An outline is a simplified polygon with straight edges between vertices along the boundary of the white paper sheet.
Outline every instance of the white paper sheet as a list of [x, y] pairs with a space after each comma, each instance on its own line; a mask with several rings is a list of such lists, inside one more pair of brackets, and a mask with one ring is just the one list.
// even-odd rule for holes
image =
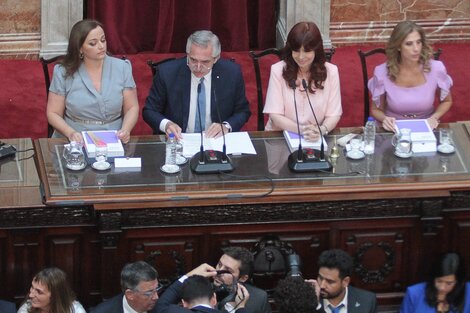
[[[237, 155], [244, 154], [251, 154], [256, 155], [256, 151], [253, 145], [250, 137], [247, 132], [233, 132], [225, 135], [227, 154]], [[183, 145], [183, 154], [187, 157], [191, 157], [195, 154], [200, 151], [201, 137], [199, 133], [182, 133], [183, 139], [182, 141]], [[212, 138], [208, 138], [204, 137], [204, 150], [211, 150], [222, 151], [223, 143], [223, 136], [216, 139]]]

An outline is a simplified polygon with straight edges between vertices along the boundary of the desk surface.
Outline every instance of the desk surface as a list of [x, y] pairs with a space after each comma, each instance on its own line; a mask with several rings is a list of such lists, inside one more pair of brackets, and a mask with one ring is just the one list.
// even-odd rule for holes
[[39, 179], [34, 160], [34, 154], [33, 145], [31, 139], [1, 139], [5, 142], [14, 145], [18, 151], [15, 156], [5, 158], [0, 160], [0, 208], [9, 208], [32, 207], [43, 206], [41, 198]]
[[[331, 173], [293, 173], [287, 167], [288, 149], [281, 132], [258, 132], [250, 133], [257, 155], [232, 156], [235, 170], [229, 174], [195, 175], [186, 164], [178, 175], [165, 175], [159, 169], [163, 163], [165, 150], [162, 136], [133, 137], [129, 144], [125, 145], [126, 156], [142, 157], [142, 167], [135, 170], [111, 169], [103, 172], [97, 171], [88, 166], [83, 171], [72, 171], [64, 167], [62, 152], [64, 142], [60, 139], [40, 139], [35, 142], [39, 170], [44, 189], [46, 203], [52, 205], [94, 204], [97, 209], [160, 207], [185, 205], [190, 206], [217, 204], [259, 203], [274, 202], [295, 202], [358, 199], [397, 198], [445, 196], [454, 190], [470, 190], [470, 153], [469, 136], [462, 122], [448, 125], [454, 129], [455, 153], [447, 155], [436, 153], [416, 155], [408, 159], [401, 159], [393, 155], [390, 132], [377, 134], [375, 154], [357, 161], [346, 158], [342, 150]], [[329, 148], [333, 146], [334, 140], [352, 130], [342, 129], [327, 137]]]

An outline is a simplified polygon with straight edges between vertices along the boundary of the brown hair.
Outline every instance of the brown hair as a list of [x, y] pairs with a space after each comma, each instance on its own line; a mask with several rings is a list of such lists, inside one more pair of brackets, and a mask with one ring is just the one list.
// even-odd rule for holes
[[[35, 275], [33, 279], [34, 282], [39, 283], [47, 287], [51, 294], [50, 299], [50, 313], [68, 313], [72, 312], [73, 303], [76, 297], [73, 291], [67, 282], [67, 278], [65, 273], [61, 269], [54, 267], [44, 269]], [[28, 311], [30, 313], [36, 313], [40, 312], [40, 309], [35, 308], [31, 307]]]
[[412, 21], [407, 20], [398, 23], [394, 28], [386, 46], [387, 64], [387, 70], [389, 78], [393, 81], [395, 81], [399, 73], [399, 65], [401, 62], [401, 58], [400, 47], [403, 42], [410, 33], [417, 31], [421, 37], [422, 47], [419, 63], [423, 65], [424, 72], [429, 72], [430, 68], [429, 61], [432, 54], [432, 48], [428, 45], [423, 28]]
[[103, 28], [102, 24], [95, 20], [85, 19], [78, 22], [72, 27], [69, 38], [67, 53], [63, 59], [62, 64], [66, 70], [65, 77], [71, 76], [77, 71], [83, 61], [80, 57], [80, 49], [85, 41], [86, 38], [91, 31], [99, 26], [99, 27]]
[[283, 77], [287, 83], [297, 79], [299, 68], [292, 56], [292, 51], [299, 51], [302, 46], [306, 52], [315, 51], [315, 56], [310, 68], [310, 76], [308, 82], [308, 88], [310, 92], [314, 92], [311, 85], [313, 82], [316, 89], [323, 89], [323, 83], [327, 77], [327, 73], [325, 65], [326, 57], [324, 52], [321, 34], [317, 26], [311, 22], [299, 22], [291, 29], [288, 35], [285, 47], [282, 50], [282, 59], [286, 62], [286, 66], [283, 71]]

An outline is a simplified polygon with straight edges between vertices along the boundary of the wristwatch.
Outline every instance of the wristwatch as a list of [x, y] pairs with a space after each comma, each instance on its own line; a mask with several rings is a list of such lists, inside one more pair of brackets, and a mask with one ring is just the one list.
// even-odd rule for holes
[[222, 124], [228, 129], [228, 132], [231, 132], [232, 131], [232, 127], [231, 126], [228, 122], [224, 121]]

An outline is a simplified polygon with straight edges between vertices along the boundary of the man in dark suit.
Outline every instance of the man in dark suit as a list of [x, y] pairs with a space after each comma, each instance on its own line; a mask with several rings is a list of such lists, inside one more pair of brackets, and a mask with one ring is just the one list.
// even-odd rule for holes
[[[174, 133], [177, 139], [181, 138], [181, 132], [189, 133], [201, 131], [200, 126], [205, 130], [206, 137], [217, 137], [222, 135], [222, 128], [224, 132], [239, 131], [251, 115], [245, 93], [245, 86], [240, 66], [231, 61], [220, 59], [221, 47], [218, 37], [210, 31], [203, 30], [193, 33], [188, 39], [186, 49], [187, 56], [179, 59], [161, 64], [156, 73], [143, 110], [143, 117], [145, 121], [153, 130], [154, 134], [161, 133]], [[220, 111], [220, 119], [217, 109]]]
[[[203, 264], [198, 267], [179, 279], [167, 288], [160, 298], [156, 306], [157, 313], [221, 313], [215, 308], [217, 301], [213, 286], [208, 278], [216, 275], [215, 269], [211, 266], [207, 264]], [[238, 285], [235, 301], [237, 313], [246, 313], [244, 308], [249, 296], [248, 292], [242, 284]], [[182, 306], [176, 305], [181, 302]]]
[[[251, 313], [271, 313], [271, 307], [268, 301], [268, 297], [266, 292], [248, 283], [253, 267], [254, 257], [250, 251], [241, 247], [231, 247], [224, 249], [224, 252], [215, 268], [220, 271], [227, 271], [228, 273], [215, 276], [214, 280], [214, 284], [220, 288], [226, 286], [230, 289], [234, 281], [243, 283], [250, 295], [250, 297], [246, 305], [246, 309]], [[221, 305], [219, 302], [218, 308], [224, 312], [232, 312], [234, 306], [232, 301]]]
[[311, 283], [315, 288], [320, 297], [318, 311], [324, 313], [373, 313], [377, 312], [377, 308], [376, 297], [374, 293], [350, 286], [350, 277], [352, 273], [353, 264], [353, 260], [345, 251], [338, 249], [323, 251], [319, 258], [318, 263], [319, 271], [317, 280], [306, 280]]
[[137, 261], [137, 262], [126, 264], [121, 272], [121, 285], [122, 293], [100, 304], [96, 307], [91, 309], [91, 313], [128, 313], [132, 312], [143, 313], [141, 312], [156, 313], [155, 306], [158, 299], [159, 284], [157, 278], [158, 275], [156, 270], [146, 262], [142, 261]]
[[14, 303], [2, 300], [0, 300], [0, 313], [16, 313], [16, 307]]

